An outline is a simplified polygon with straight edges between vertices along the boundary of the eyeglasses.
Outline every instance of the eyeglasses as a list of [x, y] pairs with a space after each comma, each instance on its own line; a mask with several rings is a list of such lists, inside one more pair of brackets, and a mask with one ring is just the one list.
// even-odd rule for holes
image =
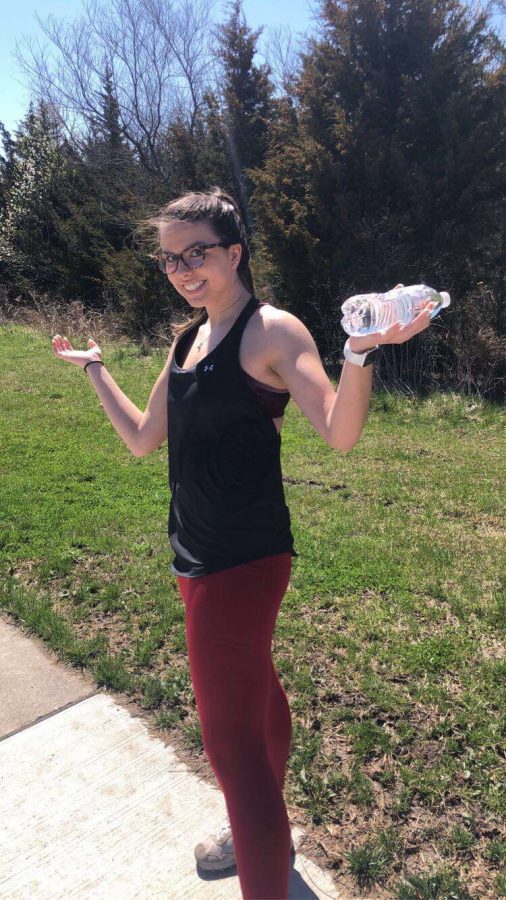
[[180, 254], [177, 254], [164, 251], [158, 251], [155, 255], [158, 266], [163, 273], [172, 274], [177, 271], [179, 260], [182, 260], [186, 267], [191, 269], [200, 267], [203, 263], [205, 259], [205, 250], [215, 247], [227, 247], [231, 245], [231, 242], [218, 242], [216, 243], [202, 244], [193, 247]]

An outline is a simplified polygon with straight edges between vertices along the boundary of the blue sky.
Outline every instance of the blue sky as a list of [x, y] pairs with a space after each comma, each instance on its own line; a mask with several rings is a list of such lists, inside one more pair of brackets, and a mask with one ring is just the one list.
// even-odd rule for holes
[[[65, 18], [71, 21], [78, 16], [83, 7], [80, 0], [18, 0], [15, 4], [10, 1], [3, 8], [0, 35], [0, 120], [12, 131], [28, 108], [29, 94], [23, 83], [23, 77], [13, 53], [16, 41], [27, 35], [43, 37], [34, 16], [35, 10], [43, 21], [50, 15], [56, 18]], [[243, 9], [249, 26], [254, 29], [262, 25], [273, 26], [290, 24], [295, 37], [297, 32], [309, 32], [314, 30], [314, 12], [319, 6], [318, 0], [243, 0]], [[215, 21], [224, 21], [229, 7], [226, 2], [218, 0], [215, 7]], [[504, 37], [505, 29], [505, 18], [496, 12], [492, 19], [496, 31]], [[264, 59], [259, 56], [258, 63]]]
[[[24, 116], [28, 106], [29, 94], [23, 83], [24, 77], [13, 54], [16, 41], [27, 35], [43, 37], [34, 15], [36, 10], [40, 18], [44, 21], [50, 14], [56, 18], [64, 18], [71, 21], [78, 16], [83, 8], [81, 0], [18, 0], [14, 4], [12, 0], [3, 7], [0, 34], [0, 119], [9, 130], [13, 130], [20, 118]], [[262, 25], [275, 26], [289, 24], [295, 36], [297, 32], [313, 31], [313, 10], [319, 7], [318, 0], [253, 0], [243, 0], [243, 8], [248, 25], [254, 29]], [[216, 22], [225, 20], [229, 6], [226, 2], [217, 1], [215, 8], [215, 18]], [[258, 64], [264, 60], [259, 57]]]

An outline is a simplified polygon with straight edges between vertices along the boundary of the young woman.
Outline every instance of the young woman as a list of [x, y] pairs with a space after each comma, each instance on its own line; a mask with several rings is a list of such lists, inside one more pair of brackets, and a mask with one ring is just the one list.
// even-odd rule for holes
[[291, 837], [283, 790], [291, 739], [291, 719], [287, 698], [272, 662], [271, 645], [278, 612], [289, 583], [294, 547], [288, 508], [285, 503], [280, 464], [281, 431], [285, 408], [291, 396], [328, 445], [345, 453], [358, 442], [367, 417], [372, 383], [372, 353], [380, 344], [404, 342], [430, 325], [430, 313], [425, 308], [409, 326], [395, 325], [385, 332], [348, 339], [337, 394], [327, 377], [311, 334], [297, 316], [256, 300], [249, 265], [249, 252], [244, 226], [234, 199], [215, 188], [207, 192], [191, 192], [167, 204], [148, 224], [155, 229], [159, 243], [158, 264], [176, 291], [195, 312], [185, 324], [173, 326], [175, 339], [143, 413], [125, 396], [102, 363], [99, 345], [90, 338], [87, 351], [74, 351], [67, 339], [55, 334], [51, 345], [55, 356], [85, 368], [111, 423], [136, 457], [155, 451], [168, 438], [170, 501], [168, 534], [175, 556], [172, 566], [185, 607], [188, 658], [205, 750], [224, 794], [228, 816], [223, 826], [194, 848], [201, 867], [220, 870], [236, 863], [243, 899], [280, 900], [288, 897]]

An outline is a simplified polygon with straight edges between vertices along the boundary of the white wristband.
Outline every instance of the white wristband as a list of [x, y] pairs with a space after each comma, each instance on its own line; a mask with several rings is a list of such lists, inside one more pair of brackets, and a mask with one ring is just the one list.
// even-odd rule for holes
[[374, 359], [378, 354], [374, 351], [379, 351], [380, 344], [373, 346], [360, 353], [352, 351], [349, 345], [349, 337], [344, 346], [343, 352], [345, 359], [356, 365], [362, 367], [368, 363], [366, 361], [369, 354], [374, 352]]

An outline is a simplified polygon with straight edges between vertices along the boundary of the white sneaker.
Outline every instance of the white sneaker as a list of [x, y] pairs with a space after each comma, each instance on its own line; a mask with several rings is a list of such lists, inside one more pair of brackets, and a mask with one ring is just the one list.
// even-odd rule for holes
[[[234, 866], [236, 862], [235, 852], [230, 822], [227, 815], [227, 817], [215, 833], [210, 834], [204, 841], [198, 843], [194, 849], [194, 853], [198, 864], [202, 869], [209, 870], [222, 870]], [[290, 851], [292, 855], [295, 853], [295, 848], [292, 838]]]
[[230, 823], [227, 817], [215, 833], [210, 834], [206, 839], [198, 843], [194, 849], [195, 858], [202, 869], [209, 870], [219, 870], [228, 868], [236, 864], [235, 852], [234, 848]]

